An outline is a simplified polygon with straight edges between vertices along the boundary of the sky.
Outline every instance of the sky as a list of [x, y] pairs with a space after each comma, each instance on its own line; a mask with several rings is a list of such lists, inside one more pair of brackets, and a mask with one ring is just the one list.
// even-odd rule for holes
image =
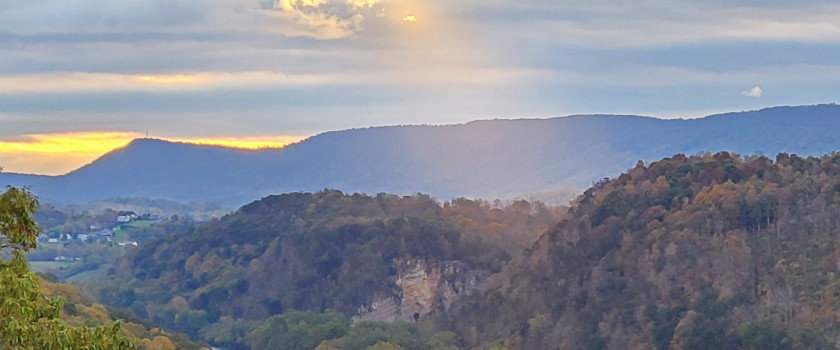
[[138, 136], [243, 147], [278, 147], [324, 131], [383, 125], [460, 123], [478, 119], [507, 118], [544, 118], [574, 114], [636, 114], [667, 118], [692, 118], [720, 112], [758, 109], [771, 106], [837, 103], [840, 98], [840, 1], [723, 0], [93, 0], [1, 0], [0, 13], [0, 165], [8, 172], [63, 174]]

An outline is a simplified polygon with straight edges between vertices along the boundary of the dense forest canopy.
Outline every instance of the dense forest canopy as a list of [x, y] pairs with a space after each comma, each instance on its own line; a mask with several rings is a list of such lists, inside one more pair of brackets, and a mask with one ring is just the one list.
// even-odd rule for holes
[[[616, 178], [602, 180], [577, 198], [566, 213], [538, 202], [491, 203], [460, 198], [440, 204], [427, 195], [410, 196], [346, 194], [335, 190], [270, 196], [182, 234], [166, 236], [121, 259], [108, 278], [89, 286], [106, 305], [126, 308], [138, 316], [216, 344], [238, 349], [281, 347], [308, 349], [442, 349], [465, 348], [518, 349], [835, 349], [840, 343], [840, 278], [835, 274], [840, 264], [840, 153], [811, 158], [781, 153], [774, 158], [723, 153], [688, 156], [680, 154], [651, 163], [641, 162]], [[460, 274], [470, 274], [479, 282], [428, 313], [386, 324], [363, 318], [381, 300], [408, 298], [409, 291], [400, 282], [408, 271], [430, 272], [432, 267], [445, 271], [440, 278], [452, 282]]]
[[[294, 310], [320, 312], [333, 308], [348, 317], [358, 316], [360, 307], [369, 306], [377, 299], [402, 298], [398, 281], [401, 269], [421, 261], [480, 276], [500, 271], [506, 263], [559, 221], [563, 211], [538, 202], [516, 201], [504, 204], [460, 198], [441, 204], [427, 195], [418, 194], [413, 196], [345, 194], [334, 189], [316, 193], [293, 193], [267, 197], [244, 206], [232, 214], [197, 226], [185, 234], [167, 236], [151, 244], [141, 245], [136, 251], [117, 262], [112, 276], [95, 284], [96, 293], [104, 303], [130, 309], [139, 316], [168, 327], [227, 346], [241, 346], [248, 341], [247, 334], [266, 318]], [[455, 275], [441, 278], [455, 280]]]
[[746, 157], [723, 152], [701, 156], [676, 155], [647, 165], [641, 163], [614, 179], [601, 181], [577, 199], [570, 211], [571, 215], [529, 249], [521, 259], [507, 266], [504, 281], [459, 301], [444, 324], [456, 330], [468, 347], [495, 343], [512, 348], [667, 349], [834, 349], [840, 342], [838, 262], [840, 258], [840, 154], [806, 158], [780, 153], [775, 160], [762, 156]]

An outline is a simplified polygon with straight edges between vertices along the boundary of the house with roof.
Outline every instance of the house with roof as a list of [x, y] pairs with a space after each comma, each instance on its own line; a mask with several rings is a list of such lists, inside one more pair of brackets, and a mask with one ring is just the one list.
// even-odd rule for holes
[[102, 229], [96, 233], [96, 236], [95, 241], [97, 242], [101, 242], [105, 243], [110, 242], [113, 236], [113, 232], [110, 230], [106, 229]]

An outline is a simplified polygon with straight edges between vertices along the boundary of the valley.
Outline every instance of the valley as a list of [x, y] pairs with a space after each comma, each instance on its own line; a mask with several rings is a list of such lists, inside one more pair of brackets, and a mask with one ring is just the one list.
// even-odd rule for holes
[[647, 0], [643, 1], [375, 0], [0, 0], [0, 350], [840, 350], [840, 0], [746, 1]]
[[[117, 317], [128, 320], [120, 334], [141, 349], [193, 348], [256, 349], [579, 349], [799, 349], [834, 349], [840, 336], [836, 302], [840, 223], [840, 156], [835, 152], [817, 156], [709, 153], [677, 154], [651, 161], [640, 160], [616, 176], [603, 178], [562, 207], [533, 199], [473, 199], [462, 197], [442, 201], [429, 194], [350, 193], [335, 189], [269, 195], [228, 212], [219, 204], [123, 197], [84, 203], [47, 202], [33, 215], [43, 230], [37, 248], [27, 253], [30, 267], [53, 294], [69, 298], [76, 309], [62, 311], [63, 317], [80, 325], [88, 315], [107, 325]], [[141, 140], [137, 143], [170, 147], [157, 141]]]

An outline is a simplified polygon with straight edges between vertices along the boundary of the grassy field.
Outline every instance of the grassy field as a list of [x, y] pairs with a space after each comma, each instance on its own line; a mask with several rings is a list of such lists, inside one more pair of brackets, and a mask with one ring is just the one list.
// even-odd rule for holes
[[31, 270], [35, 272], [47, 273], [51, 273], [57, 277], [62, 282], [66, 282], [70, 283], [81, 282], [105, 276], [112, 265], [110, 264], [103, 264], [94, 270], [83, 271], [73, 274], [73, 268], [77, 268], [82, 262], [69, 262], [47, 261], [32, 261], [30, 264]]
[[114, 239], [117, 241], [123, 241], [127, 240], [126, 237], [127, 232], [134, 229], [150, 227], [151, 221], [139, 220], [137, 221], [133, 221], [129, 223], [119, 225], [114, 232]]
[[112, 265], [110, 264], [102, 264], [95, 270], [84, 271], [65, 278], [64, 282], [72, 283], [83, 282], [92, 279], [103, 277], [107, 274]]
[[126, 224], [122, 224], [121, 227], [132, 227], [143, 228], [151, 226], [151, 221], [143, 220], [137, 220]]
[[30, 264], [31, 270], [35, 272], [52, 272], [52, 270], [58, 270], [71, 268], [81, 262], [48, 261], [31, 261]]

